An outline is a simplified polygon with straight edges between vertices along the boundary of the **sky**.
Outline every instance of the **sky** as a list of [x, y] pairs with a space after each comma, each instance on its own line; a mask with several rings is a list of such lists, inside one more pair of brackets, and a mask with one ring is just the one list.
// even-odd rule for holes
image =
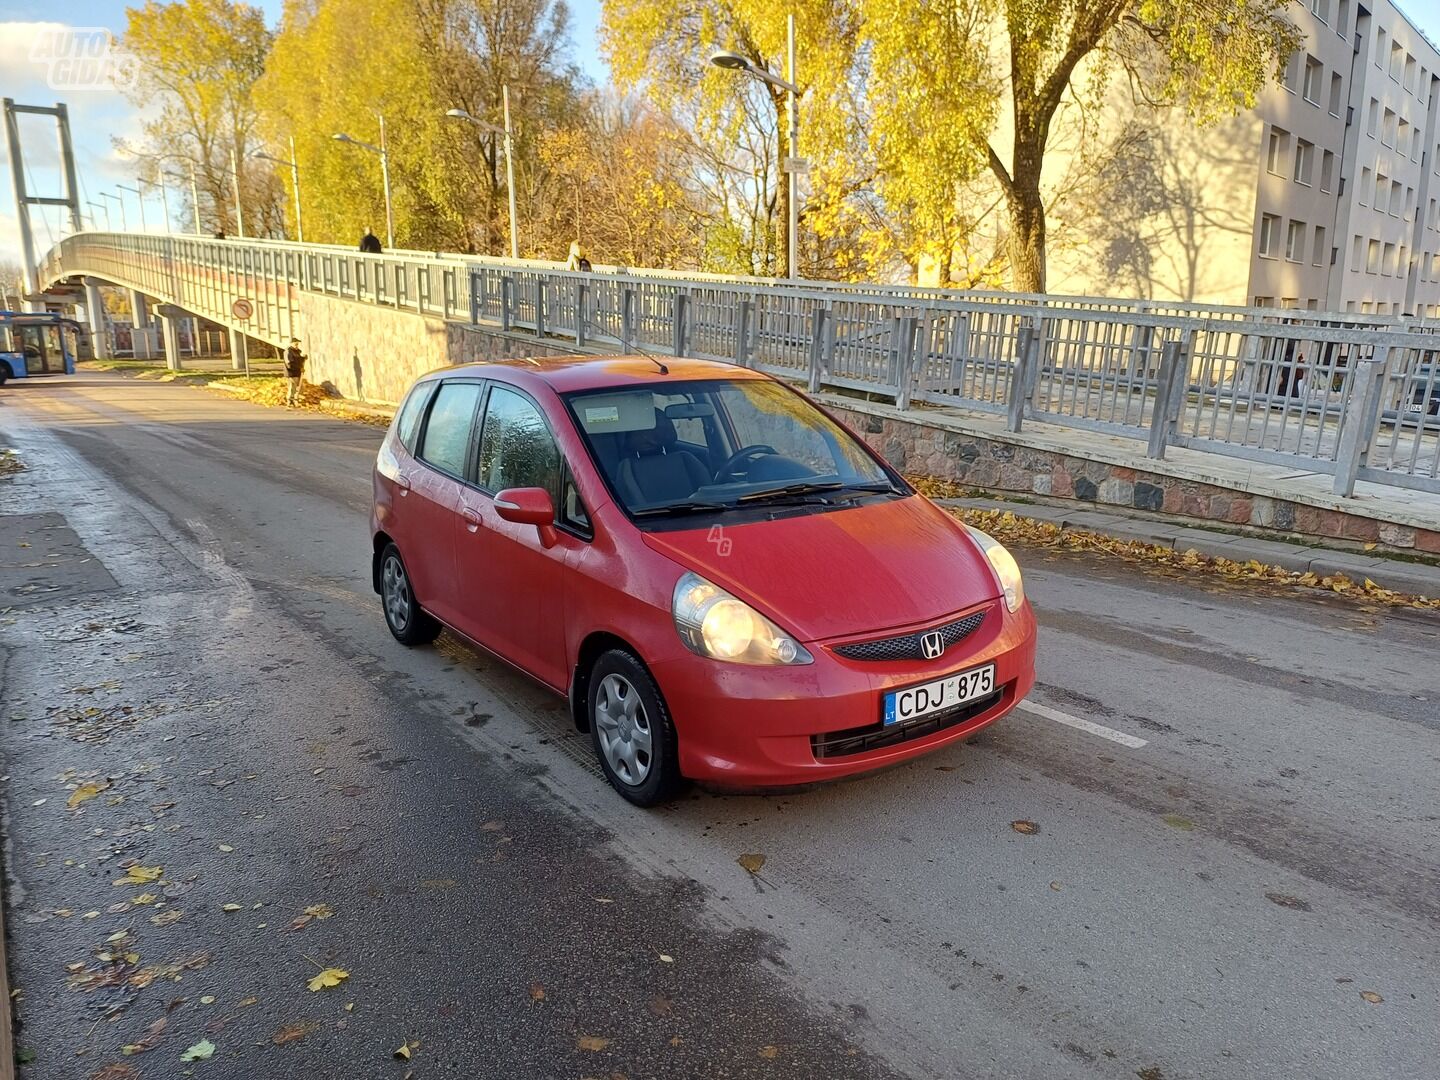
[[[131, 163], [113, 148], [112, 136], [138, 141], [143, 114], [111, 86], [53, 85], [52, 68], [31, 58], [37, 43], [76, 40], [64, 35], [71, 30], [106, 28], [118, 35], [124, 27], [126, 0], [0, 0], [0, 94], [23, 104], [51, 105], [63, 99], [69, 109], [84, 213], [105, 224], [103, 213], [87, 205], [91, 201], [108, 207], [112, 224], [120, 225], [116, 201], [99, 197], [102, 190], [125, 200], [128, 221], [138, 223], [137, 196], [116, 190], [116, 184], [136, 186]], [[28, 117], [21, 120], [21, 135], [32, 194], [57, 195], [61, 193], [53, 121], [44, 117]], [[569, 0], [572, 17], [571, 59], [597, 84], [609, 75], [599, 53], [597, 34], [601, 0]], [[19, 260], [19, 236], [7, 154], [0, 183], [0, 263]], [[1440, 43], [1440, 0], [1406, 0], [1398, 5], [1435, 42]], [[37, 254], [42, 254], [62, 233], [63, 209], [35, 208], [33, 215]], [[278, 24], [284, 0], [251, 0], [263, 9], [272, 25]], [[153, 189], [147, 192], [148, 223], [157, 224], [160, 214], [158, 198]]]

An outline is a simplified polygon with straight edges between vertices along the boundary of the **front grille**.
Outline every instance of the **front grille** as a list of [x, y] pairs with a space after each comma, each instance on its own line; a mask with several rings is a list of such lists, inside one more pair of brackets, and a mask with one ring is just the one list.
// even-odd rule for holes
[[922, 638], [928, 633], [938, 631], [941, 635], [945, 651], [978, 629], [985, 619], [986, 611], [982, 609], [950, 623], [928, 630], [903, 635], [841, 645], [834, 648], [834, 652], [849, 659], [873, 662], [934, 659], [926, 656], [922, 650]]
[[964, 703], [947, 710], [935, 713], [910, 722], [888, 725], [878, 723], [857, 728], [811, 736], [812, 752], [816, 759], [828, 759], [859, 754], [920, 738], [960, 725], [982, 714], [997, 705], [1003, 697], [1004, 688], [1000, 688], [986, 698]]

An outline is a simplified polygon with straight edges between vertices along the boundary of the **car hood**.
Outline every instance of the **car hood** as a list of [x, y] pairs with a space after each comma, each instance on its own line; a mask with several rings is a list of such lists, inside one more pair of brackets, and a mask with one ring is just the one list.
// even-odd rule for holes
[[948, 615], [999, 595], [998, 583], [983, 553], [954, 518], [919, 495], [898, 499], [877, 499], [843, 509], [793, 514], [777, 506], [778, 519], [735, 525], [711, 525], [691, 530], [643, 533], [645, 544], [752, 605], [805, 642], [918, 624]]

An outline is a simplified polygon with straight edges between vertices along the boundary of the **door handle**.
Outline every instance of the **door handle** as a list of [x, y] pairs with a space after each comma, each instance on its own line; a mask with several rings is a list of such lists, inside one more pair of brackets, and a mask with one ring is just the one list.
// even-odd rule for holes
[[460, 511], [460, 515], [465, 522], [467, 530], [473, 533], [484, 523], [478, 511], [471, 507], [467, 506], [463, 506]]
[[395, 485], [402, 497], [407, 495], [411, 488], [411, 483], [408, 477], [403, 474], [398, 474], [395, 479]]

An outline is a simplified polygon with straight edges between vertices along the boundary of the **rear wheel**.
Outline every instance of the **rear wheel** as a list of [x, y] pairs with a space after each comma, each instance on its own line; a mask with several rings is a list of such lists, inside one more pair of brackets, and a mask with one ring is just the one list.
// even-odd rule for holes
[[382, 554], [380, 578], [382, 604], [388, 628], [396, 639], [407, 646], [427, 644], [437, 637], [441, 629], [440, 623], [422, 609], [416, 599], [405, 567], [397, 547], [392, 543], [387, 546]]
[[624, 650], [616, 649], [603, 653], [596, 661], [589, 680], [588, 701], [589, 724], [596, 753], [608, 780], [623, 797], [635, 804], [646, 808], [665, 802], [679, 791], [683, 783], [678, 764], [678, 740], [666, 706], [652, 677], [636, 657]]

